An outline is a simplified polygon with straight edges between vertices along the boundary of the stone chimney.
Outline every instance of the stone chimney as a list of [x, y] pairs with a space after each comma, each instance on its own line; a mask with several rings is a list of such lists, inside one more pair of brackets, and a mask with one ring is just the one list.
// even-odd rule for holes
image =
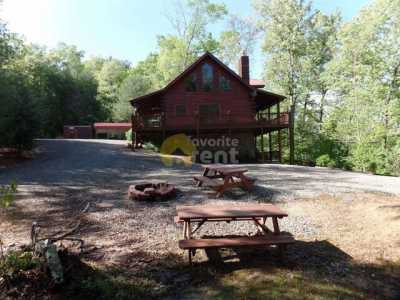
[[249, 68], [249, 58], [246, 53], [247, 52], [243, 52], [240, 58], [238, 68], [239, 74], [243, 81], [249, 84], [250, 79]]

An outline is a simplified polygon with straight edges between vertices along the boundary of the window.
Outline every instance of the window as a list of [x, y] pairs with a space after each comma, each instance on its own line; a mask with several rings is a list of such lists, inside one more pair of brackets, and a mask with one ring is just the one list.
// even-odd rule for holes
[[226, 77], [222, 76], [220, 76], [219, 81], [219, 88], [224, 91], [230, 91], [231, 89], [230, 82]]
[[211, 65], [206, 63], [202, 66], [202, 87], [204, 91], [209, 91], [212, 89], [213, 83], [213, 69]]
[[186, 114], [186, 109], [185, 105], [176, 105], [176, 117], [185, 116]]
[[194, 74], [189, 75], [186, 80], [185, 83], [185, 87], [186, 91], [195, 92], [197, 89], [197, 79], [196, 74], [192, 73]]
[[219, 106], [220, 105], [212, 103], [214, 104], [203, 104], [199, 105], [199, 115], [202, 117], [215, 117], [219, 116]]

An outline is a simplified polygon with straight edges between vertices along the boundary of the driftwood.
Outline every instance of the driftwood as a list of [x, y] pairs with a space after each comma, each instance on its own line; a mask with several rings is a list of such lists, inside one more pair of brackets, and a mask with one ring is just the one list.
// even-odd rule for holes
[[89, 203], [88, 203], [76, 216], [74, 221], [70, 222], [68, 225], [75, 223], [69, 230], [65, 231], [58, 231], [50, 236], [43, 238], [39, 239], [40, 227], [36, 222], [32, 222], [31, 233], [31, 245], [33, 250], [35, 254], [42, 256], [45, 258], [51, 275], [55, 283], [59, 284], [63, 282], [64, 278], [64, 273], [62, 264], [58, 254], [58, 250], [55, 243], [62, 240], [77, 241], [80, 243], [80, 248], [81, 252], [84, 244], [83, 240], [75, 237], [71, 237], [71, 235], [75, 234], [81, 226], [81, 218], [84, 213], [88, 211], [89, 207]]

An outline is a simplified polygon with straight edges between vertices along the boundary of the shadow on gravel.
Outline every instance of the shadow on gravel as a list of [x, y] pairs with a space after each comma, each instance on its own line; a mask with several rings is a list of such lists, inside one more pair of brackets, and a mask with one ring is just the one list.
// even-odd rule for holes
[[208, 297], [222, 299], [246, 298], [251, 299], [274, 299], [278, 298], [293, 299], [318, 298], [337, 299], [397, 299], [400, 295], [400, 265], [389, 262], [383, 262], [379, 264], [360, 264], [356, 262], [346, 253], [328, 241], [305, 242], [299, 241], [289, 247], [283, 261], [280, 261], [276, 249], [265, 250], [244, 248], [229, 250], [220, 250], [218, 255], [212, 254], [213, 263], [207, 262], [194, 263], [195, 277], [208, 281], [197, 287], [190, 287], [186, 292], [185, 297], [192, 294], [193, 290], [202, 291], [207, 290]]
[[343, 251], [327, 241], [304, 242], [300, 241], [288, 248], [284, 261], [280, 261], [275, 249], [246, 248], [242, 249], [220, 250], [221, 261], [196, 261], [196, 254], [194, 266], [189, 266], [183, 255], [158, 253], [142, 251], [138, 249], [118, 256], [111, 267], [95, 269], [91, 266], [84, 264], [76, 271], [67, 276], [68, 282], [62, 294], [73, 299], [111, 299], [118, 293], [120, 299], [166, 298], [171, 299], [304, 299], [312, 298], [331, 299], [398, 299], [399, 294], [400, 265], [386, 262], [379, 264], [359, 264]]
[[[393, 220], [400, 220], [400, 205], [383, 205], [385, 206], [380, 206], [379, 209], [389, 210], [394, 211], [396, 211], [397, 214], [398, 212], [398, 216], [393, 217]], [[400, 241], [399, 242], [400, 244]]]

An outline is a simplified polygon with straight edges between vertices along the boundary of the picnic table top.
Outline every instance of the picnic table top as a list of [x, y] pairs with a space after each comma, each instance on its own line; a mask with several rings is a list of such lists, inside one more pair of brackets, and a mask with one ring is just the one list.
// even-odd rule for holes
[[176, 208], [178, 217], [183, 220], [194, 219], [232, 218], [239, 217], [237, 218], [250, 217], [288, 217], [287, 213], [283, 211], [279, 208], [271, 204], [250, 204], [248, 205], [207, 205], [185, 206], [177, 206]]
[[242, 173], [244, 173], [248, 171], [248, 169], [242, 167], [234, 166], [228, 166], [220, 164], [212, 164], [208, 165], [203, 165], [201, 166], [205, 169], [213, 170], [223, 174]]

